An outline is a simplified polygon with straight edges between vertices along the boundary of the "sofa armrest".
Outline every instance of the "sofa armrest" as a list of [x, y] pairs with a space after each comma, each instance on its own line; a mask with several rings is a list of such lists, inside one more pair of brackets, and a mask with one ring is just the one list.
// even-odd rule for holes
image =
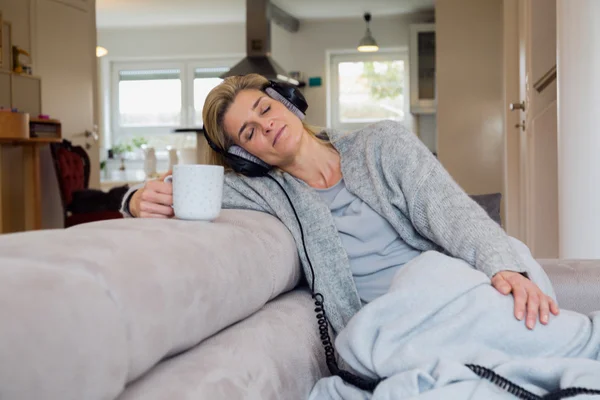
[[226, 327], [244, 319], [258, 311], [270, 300], [294, 288], [302, 277], [297, 250], [291, 234], [277, 218], [265, 213], [242, 210], [224, 210], [213, 222], [147, 218], [135, 219], [116, 219], [78, 225], [64, 230], [50, 230], [0, 235], [0, 396], [1, 400], [40, 399], [79, 400], [84, 399], [114, 399], [127, 383], [138, 378], [164, 358], [188, 349]]
[[541, 259], [537, 260], [547, 273], [554, 287], [560, 308], [576, 311], [587, 315], [591, 312], [600, 310], [600, 260], [571, 260], [549, 259]]

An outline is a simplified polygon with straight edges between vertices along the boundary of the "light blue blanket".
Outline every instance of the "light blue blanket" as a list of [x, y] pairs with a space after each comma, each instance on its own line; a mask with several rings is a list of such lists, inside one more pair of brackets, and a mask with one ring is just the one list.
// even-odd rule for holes
[[[524, 321], [519, 321], [514, 317], [512, 296], [504, 296], [491, 286], [489, 278], [462, 261], [430, 250], [407, 264], [396, 275], [388, 293], [365, 306], [338, 336], [335, 343], [340, 356], [356, 371], [363, 375], [388, 377], [370, 394], [345, 383], [338, 377], [322, 378], [314, 388], [309, 399], [380, 400], [413, 399], [514, 399], [515, 397], [471, 372], [464, 364], [475, 364], [485, 366], [537, 395], [541, 395], [560, 388], [578, 386], [600, 390], [600, 364], [598, 360], [600, 348], [600, 312], [587, 316], [562, 309], [559, 316], [552, 316], [548, 325], [537, 324], [533, 331], [526, 328]], [[554, 295], [549, 279], [523, 245], [513, 244], [520, 247], [519, 251], [528, 265], [530, 276], [547, 294]], [[600, 399], [600, 396], [580, 396], [576, 399]]]

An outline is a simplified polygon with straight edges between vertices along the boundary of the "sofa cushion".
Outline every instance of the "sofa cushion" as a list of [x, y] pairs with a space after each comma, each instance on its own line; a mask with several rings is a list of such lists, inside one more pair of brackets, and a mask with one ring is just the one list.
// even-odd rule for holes
[[566, 309], [578, 312], [587, 315], [600, 309], [600, 260], [579, 260], [557, 259], [539, 259], [538, 261], [548, 275], [555, 289], [559, 307], [562, 309]]
[[501, 205], [502, 193], [489, 193], [491, 194], [470, 195], [470, 197], [482, 207], [490, 217], [492, 219], [500, 225], [501, 225]]
[[273, 216], [252, 211], [224, 210], [214, 222], [148, 219], [119, 219], [86, 224], [65, 230], [50, 230], [0, 236], [0, 319], [3, 327], [0, 331], [0, 399], [5, 400], [21, 399], [76, 400], [113, 399], [127, 383], [139, 377], [164, 357], [186, 350], [218, 331], [254, 313], [272, 298], [295, 287], [301, 275], [295, 244], [286, 228]]
[[221, 400], [244, 399], [306, 399], [318, 379], [329, 374], [325, 361], [323, 346], [320, 342], [314, 310], [314, 304], [308, 292], [298, 289], [280, 296], [266, 305], [254, 315], [220, 332], [189, 351], [162, 362], [141, 378], [130, 385], [117, 400], [162, 400], [167, 399], [190, 400], [202, 399]]

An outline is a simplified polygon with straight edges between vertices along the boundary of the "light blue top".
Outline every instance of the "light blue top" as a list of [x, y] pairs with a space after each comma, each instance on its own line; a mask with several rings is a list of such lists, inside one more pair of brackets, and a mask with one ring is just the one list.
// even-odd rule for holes
[[316, 190], [329, 207], [331, 211], [343, 245], [347, 253], [352, 273], [360, 299], [364, 302], [369, 302], [382, 295], [388, 291], [394, 274], [403, 265], [421, 253], [402, 240], [391, 224], [378, 214], [364, 202], [348, 191], [342, 178], [337, 184], [330, 188]]

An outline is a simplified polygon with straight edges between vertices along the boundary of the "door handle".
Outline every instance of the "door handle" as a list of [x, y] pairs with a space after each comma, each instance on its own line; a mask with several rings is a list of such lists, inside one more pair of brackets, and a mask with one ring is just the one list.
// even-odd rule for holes
[[90, 138], [96, 142], [100, 141], [99, 140], [99, 137], [97, 133], [94, 131], [88, 130], [86, 130], [82, 133], [77, 133], [72, 136], [81, 137], [83, 137], [82, 136], [88, 139]]
[[[84, 137], [87, 139], [91, 139], [95, 142], [98, 143], [99, 139], [99, 137], [95, 129], [93, 130], [86, 130], [82, 133], [78, 133], [72, 136]], [[92, 148], [92, 145], [86, 140], [85, 144], [85, 148], [88, 150]]]
[[511, 111], [520, 110], [525, 111], [525, 103], [523, 102], [519, 103], [511, 103], [509, 106], [509, 107]]
[[524, 132], [525, 130], [525, 121], [522, 121], [522, 123], [519, 123], [515, 125], [515, 128], [521, 128]]
[[95, 132], [88, 130], [87, 129], [84, 133], [84, 135], [86, 138], [90, 138], [90, 137], [96, 142], [98, 142], [99, 138], [98, 134]]

